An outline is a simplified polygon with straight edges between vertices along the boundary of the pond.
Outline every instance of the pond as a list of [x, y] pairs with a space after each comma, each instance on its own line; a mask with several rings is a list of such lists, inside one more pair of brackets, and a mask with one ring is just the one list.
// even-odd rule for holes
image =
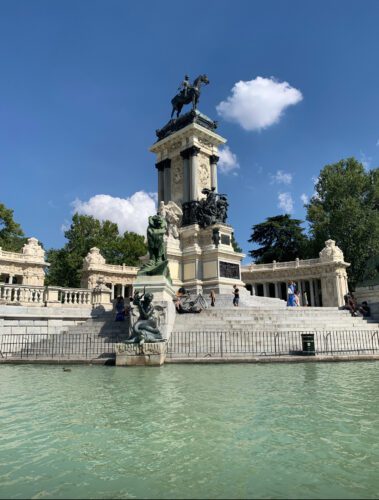
[[160, 368], [124, 368], [93, 366], [72, 366], [65, 372], [61, 366], [33, 365], [0, 365], [0, 498], [377, 498], [379, 494], [379, 362], [344, 363], [185, 365], [167, 365]]

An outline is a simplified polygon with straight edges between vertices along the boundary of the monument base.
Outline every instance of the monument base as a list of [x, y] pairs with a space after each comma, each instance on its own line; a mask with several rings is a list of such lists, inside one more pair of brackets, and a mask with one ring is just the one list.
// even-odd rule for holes
[[166, 349], [167, 343], [165, 342], [145, 343], [141, 345], [137, 344], [132, 344], [120, 343], [115, 345], [116, 353], [116, 366], [160, 366], [164, 363], [166, 355]]
[[[241, 262], [245, 255], [234, 251], [233, 244], [233, 228], [226, 224], [218, 223], [202, 229], [197, 223], [179, 228], [182, 253], [180, 261], [182, 270], [180, 286], [193, 293], [208, 293], [212, 290], [217, 294], [230, 294], [234, 284], [241, 288], [245, 286], [241, 278]], [[172, 252], [171, 246], [167, 246], [167, 255], [171, 266], [178, 258], [176, 253]]]
[[164, 339], [168, 340], [172, 331], [175, 319], [175, 305], [173, 300], [175, 296], [175, 292], [172, 286], [164, 276], [138, 276], [133, 286], [135, 291], [150, 293], [154, 294], [153, 305], [157, 307], [157, 319], [158, 327]]
[[153, 276], [143, 275], [141, 276], [137, 276], [137, 278], [133, 285], [134, 290], [138, 290], [140, 292], [152, 293], [154, 296], [154, 303], [157, 301], [172, 301], [173, 297], [175, 296], [175, 292], [170, 282], [163, 276]]

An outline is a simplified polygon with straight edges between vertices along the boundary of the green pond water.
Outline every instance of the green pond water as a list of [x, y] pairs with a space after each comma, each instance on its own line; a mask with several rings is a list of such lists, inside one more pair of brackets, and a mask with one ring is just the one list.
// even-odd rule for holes
[[361, 362], [357, 363], [335, 363], [212, 365], [169, 365], [159, 368], [124, 368], [89, 366], [71, 366], [71, 372], [64, 372], [61, 366], [25, 365], [0, 365], [0, 498], [379, 498], [379, 363]]

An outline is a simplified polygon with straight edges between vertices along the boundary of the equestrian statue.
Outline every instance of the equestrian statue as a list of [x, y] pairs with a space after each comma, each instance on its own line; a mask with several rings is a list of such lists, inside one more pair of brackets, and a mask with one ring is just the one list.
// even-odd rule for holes
[[171, 120], [173, 118], [175, 111], [177, 119], [184, 105], [192, 103], [192, 108], [194, 112], [197, 108], [202, 84], [206, 85], [210, 83], [208, 79], [207, 75], [203, 74], [204, 75], [200, 75], [194, 80], [192, 85], [190, 84], [188, 75], [186, 75], [183, 81], [178, 89], [180, 91], [171, 101], [173, 107], [171, 116]]

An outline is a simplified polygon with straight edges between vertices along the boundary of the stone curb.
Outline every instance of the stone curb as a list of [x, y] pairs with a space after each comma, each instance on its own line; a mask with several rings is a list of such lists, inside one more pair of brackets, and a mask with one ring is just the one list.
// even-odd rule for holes
[[321, 362], [333, 362], [356, 361], [379, 361], [379, 355], [374, 354], [372, 355], [334, 355], [324, 356], [320, 355], [312, 356], [254, 356], [249, 357], [247, 356], [236, 358], [238, 357], [222, 357], [184, 358], [174, 358], [166, 357], [165, 364], [209, 364], [238, 363], [298, 363]]

